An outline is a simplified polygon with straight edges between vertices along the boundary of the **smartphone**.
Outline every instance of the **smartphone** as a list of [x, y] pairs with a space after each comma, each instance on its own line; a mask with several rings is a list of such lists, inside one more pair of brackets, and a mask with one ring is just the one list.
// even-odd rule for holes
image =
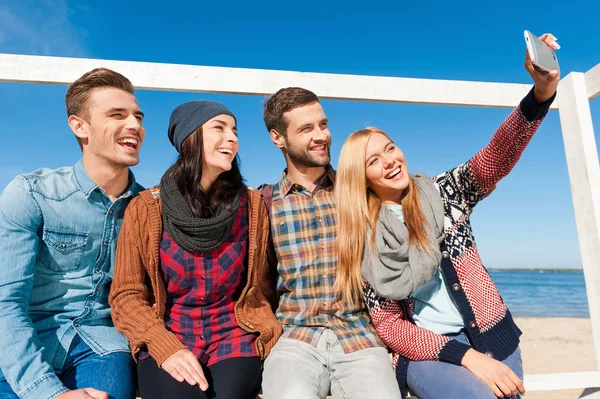
[[529, 55], [534, 66], [535, 66], [543, 71], [548, 72], [552, 70], [556, 70], [560, 72], [558, 61], [554, 50], [543, 41], [527, 30], [525, 30], [524, 35], [527, 48]]

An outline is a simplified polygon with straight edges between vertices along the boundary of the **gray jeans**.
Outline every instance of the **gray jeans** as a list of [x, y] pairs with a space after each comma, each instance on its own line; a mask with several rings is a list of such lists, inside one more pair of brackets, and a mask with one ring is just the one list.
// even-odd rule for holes
[[263, 375], [263, 394], [265, 399], [310, 399], [325, 398], [330, 391], [334, 399], [399, 399], [401, 395], [389, 354], [385, 348], [380, 347], [364, 349], [345, 354], [335, 333], [328, 329], [323, 332], [316, 347], [294, 339], [280, 338], [265, 361]]

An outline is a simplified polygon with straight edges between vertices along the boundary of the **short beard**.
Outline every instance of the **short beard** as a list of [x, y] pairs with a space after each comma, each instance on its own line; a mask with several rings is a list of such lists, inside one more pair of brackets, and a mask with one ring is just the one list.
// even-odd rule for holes
[[300, 164], [306, 167], [324, 167], [329, 165], [331, 159], [329, 146], [325, 143], [327, 150], [327, 155], [326, 159], [320, 160], [314, 158], [309, 154], [307, 150], [299, 150], [292, 147], [287, 147], [286, 150], [288, 157], [296, 163]]

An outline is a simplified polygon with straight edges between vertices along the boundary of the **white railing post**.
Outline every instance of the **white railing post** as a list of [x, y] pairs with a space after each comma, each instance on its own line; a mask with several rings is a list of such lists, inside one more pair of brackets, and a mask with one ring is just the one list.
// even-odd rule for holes
[[600, 63], [585, 73], [585, 77], [588, 95], [590, 100], [600, 95]]
[[585, 279], [597, 364], [600, 371], [600, 169], [597, 150], [585, 77], [583, 73], [572, 72], [560, 82], [558, 100], [560, 117], [572, 195]]

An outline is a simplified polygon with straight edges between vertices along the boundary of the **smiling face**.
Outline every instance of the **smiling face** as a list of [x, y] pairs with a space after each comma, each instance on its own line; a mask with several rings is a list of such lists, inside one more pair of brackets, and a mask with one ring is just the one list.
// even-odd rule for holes
[[400, 204], [403, 192], [408, 186], [410, 179], [405, 157], [401, 150], [396, 146], [390, 138], [381, 133], [372, 133], [367, 144], [365, 160], [366, 175], [367, 185], [383, 202]]
[[331, 135], [328, 128], [328, 122], [323, 109], [319, 102], [315, 102], [310, 104], [293, 109], [283, 114], [288, 123], [286, 134], [283, 137], [282, 145], [289, 158], [297, 164], [307, 167], [322, 167], [327, 166], [330, 162], [330, 153]]
[[[238, 144], [236, 121], [231, 115], [221, 114], [211, 119], [202, 125], [202, 180], [211, 184], [221, 173], [231, 170], [233, 162], [238, 151], [239, 142]], [[202, 186], [206, 185], [202, 182]]]
[[136, 165], [139, 161], [139, 152], [145, 135], [145, 131], [142, 124], [144, 115], [139, 108], [136, 98], [128, 92], [115, 88], [96, 88], [91, 91], [87, 104], [87, 118], [71, 115], [69, 119], [69, 123], [82, 144], [83, 156], [94, 163], [108, 164], [116, 168], [123, 168]]

